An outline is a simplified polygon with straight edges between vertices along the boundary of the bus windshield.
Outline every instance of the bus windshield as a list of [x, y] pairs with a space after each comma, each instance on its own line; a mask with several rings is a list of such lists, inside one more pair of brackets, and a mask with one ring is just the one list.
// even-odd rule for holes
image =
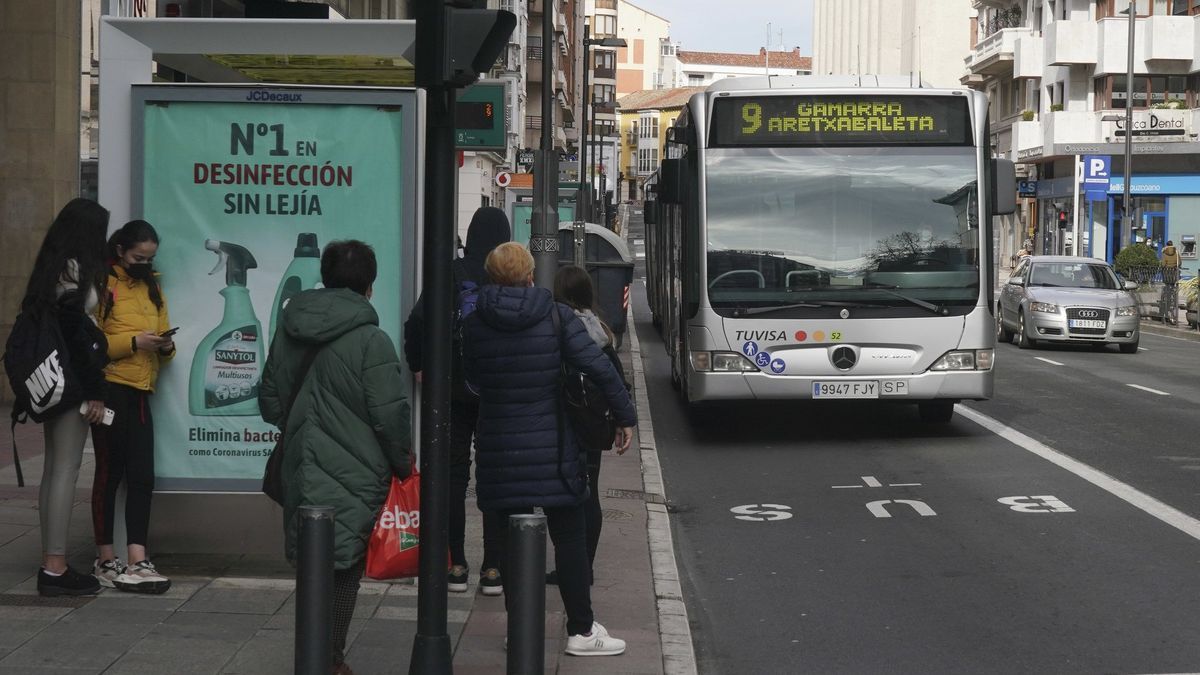
[[707, 153], [707, 288], [711, 306], [724, 317], [778, 311], [784, 316], [816, 316], [832, 307], [856, 307], [855, 316], [905, 316], [967, 314], [979, 297], [979, 220], [975, 148], [969, 147], [893, 147], [858, 148], [710, 148]]

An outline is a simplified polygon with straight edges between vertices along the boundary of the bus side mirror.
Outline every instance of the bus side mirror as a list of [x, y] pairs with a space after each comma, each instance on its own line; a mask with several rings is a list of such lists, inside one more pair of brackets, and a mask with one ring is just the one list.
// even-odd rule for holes
[[657, 224], [657, 204], [656, 200], [645, 200], [643, 208], [643, 222], [648, 225], [653, 225]]
[[1016, 209], [1016, 180], [1014, 163], [1007, 159], [997, 158], [991, 160], [991, 172], [992, 182], [989, 201], [992, 205], [992, 215], [1006, 215], [1014, 213]]
[[680, 159], [675, 159], [662, 159], [660, 166], [660, 173], [658, 185], [658, 202], [662, 204], [679, 204], [679, 189]]

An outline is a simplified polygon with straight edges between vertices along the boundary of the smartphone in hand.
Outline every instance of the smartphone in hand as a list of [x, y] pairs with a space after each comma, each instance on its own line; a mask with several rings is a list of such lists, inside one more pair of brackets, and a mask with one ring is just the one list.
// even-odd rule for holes
[[159, 333], [159, 337], [166, 338], [171, 338], [179, 331], [179, 327], [174, 327], [160, 334]]

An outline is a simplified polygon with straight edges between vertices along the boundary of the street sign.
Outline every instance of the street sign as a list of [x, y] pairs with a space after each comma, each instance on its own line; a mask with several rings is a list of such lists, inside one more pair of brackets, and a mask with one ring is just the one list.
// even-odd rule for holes
[[455, 109], [455, 148], [466, 150], [504, 150], [506, 146], [506, 85], [503, 81], [489, 80], [480, 82], [462, 91], [457, 98]]
[[1083, 158], [1083, 182], [1085, 186], [1103, 186], [1103, 189], [1107, 189], [1111, 175], [1111, 156], [1107, 155], [1085, 155]]
[[1034, 180], [1024, 180], [1022, 181], [1018, 181], [1018, 196], [1025, 198], [1037, 197], [1037, 185], [1038, 181]]

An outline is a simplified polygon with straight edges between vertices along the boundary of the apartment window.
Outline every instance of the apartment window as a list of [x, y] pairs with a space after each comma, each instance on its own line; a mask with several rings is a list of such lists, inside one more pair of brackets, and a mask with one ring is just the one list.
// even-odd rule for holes
[[[664, 42], [661, 46], [661, 50], [660, 52], [662, 56], [674, 56], [676, 53], [675, 49], [675, 45], [668, 42]], [[1200, 3], [1200, 0], [1196, 1]]]
[[687, 76], [689, 86], [699, 86], [703, 84], [703, 80], [704, 78], [702, 74], [695, 74], [689, 73]]
[[1175, 15], [1200, 15], [1200, 0], [1172, 0], [1171, 12]]
[[[1135, 76], [1133, 82], [1132, 108], [1144, 108], [1176, 99], [1185, 100], [1190, 108], [1197, 103], [1197, 84], [1200, 80], [1200, 76], [1161, 75], [1157, 76]], [[1114, 75], [1097, 79], [1096, 95], [1100, 100], [1108, 102], [1108, 107], [1114, 109], [1124, 109], [1126, 99], [1126, 75]]]
[[615, 85], [601, 84], [593, 87], [593, 104], [612, 104], [615, 100]]
[[616, 17], [611, 15], [595, 15], [593, 25], [593, 31], [596, 36], [615, 36], [617, 27], [616, 24]]
[[594, 56], [594, 69], [615, 69], [616, 65], [616, 53], [613, 51], [597, 51], [593, 52]]
[[[1128, 18], [1125, 12], [1131, 0], [1097, 0], [1096, 15], [1098, 19], [1112, 17]], [[1136, 0], [1136, 6], [1137, 16], [1147, 17], [1152, 14], [1163, 15], [1168, 13], [1168, 7], [1170, 0]]]

